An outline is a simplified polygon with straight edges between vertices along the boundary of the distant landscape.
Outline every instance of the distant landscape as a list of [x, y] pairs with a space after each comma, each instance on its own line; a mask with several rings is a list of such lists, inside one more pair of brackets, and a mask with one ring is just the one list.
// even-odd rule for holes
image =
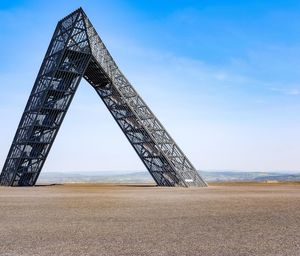
[[[120, 172], [109, 172], [76, 172], [72, 173], [60, 172], [42, 172], [38, 180], [38, 184], [49, 183], [153, 183], [153, 179], [147, 171], [140, 171], [124, 173]], [[200, 173], [204, 178], [208, 182], [295, 182], [300, 181], [300, 173], [291, 173], [283, 172], [285, 173], [273, 172], [253, 172], [231, 171], [201, 171]]]

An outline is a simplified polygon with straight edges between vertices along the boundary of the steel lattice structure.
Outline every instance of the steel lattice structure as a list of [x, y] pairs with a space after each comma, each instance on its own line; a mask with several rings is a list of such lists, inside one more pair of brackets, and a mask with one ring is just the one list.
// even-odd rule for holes
[[43, 61], [20, 122], [0, 177], [0, 184], [4, 186], [33, 186], [36, 182], [60, 127], [82, 77], [86, 79], [94, 88], [145, 165], [155, 181], [160, 186], [208, 186], [162, 125], [119, 69], [83, 10], [79, 9], [59, 21]]

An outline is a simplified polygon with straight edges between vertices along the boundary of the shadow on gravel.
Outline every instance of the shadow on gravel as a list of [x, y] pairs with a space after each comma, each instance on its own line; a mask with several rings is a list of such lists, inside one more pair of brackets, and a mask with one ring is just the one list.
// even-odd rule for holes
[[115, 184], [115, 185], [123, 187], [158, 187], [157, 185], [153, 184]]
[[33, 186], [36, 187], [41, 187], [56, 186], [61, 186], [64, 184], [53, 183], [51, 184], [40, 184]]

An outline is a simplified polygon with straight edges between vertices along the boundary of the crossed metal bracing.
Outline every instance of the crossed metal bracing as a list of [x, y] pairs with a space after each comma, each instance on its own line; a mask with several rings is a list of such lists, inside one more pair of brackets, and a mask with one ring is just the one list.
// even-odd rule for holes
[[81, 8], [66, 17], [58, 23], [25, 109], [0, 177], [0, 184], [8, 186], [31, 186], [35, 184], [52, 145], [81, 79], [83, 77], [92, 85], [135, 150], [158, 185], [163, 186], [206, 186], [205, 182], [161, 124], [119, 69], [92, 25]]

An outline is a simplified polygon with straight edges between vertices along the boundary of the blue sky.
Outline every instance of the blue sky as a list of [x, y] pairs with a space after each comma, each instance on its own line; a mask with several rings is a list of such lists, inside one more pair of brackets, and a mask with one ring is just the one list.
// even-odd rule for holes
[[[1, 126], [0, 167], [4, 163], [7, 153], [39, 68], [57, 22], [70, 12], [82, 6], [123, 72], [132, 83], [196, 167], [203, 170], [225, 169], [271, 171], [300, 171], [299, 151], [300, 146], [300, 1], [212, 1], [95, 1], [88, 0], [44, 1], [2, 1], [0, 3], [0, 118]], [[85, 81], [80, 86], [44, 167], [44, 171], [91, 171], [114, 170], [128, 171], [143, 170], [144, 167], [96, 94]]]

